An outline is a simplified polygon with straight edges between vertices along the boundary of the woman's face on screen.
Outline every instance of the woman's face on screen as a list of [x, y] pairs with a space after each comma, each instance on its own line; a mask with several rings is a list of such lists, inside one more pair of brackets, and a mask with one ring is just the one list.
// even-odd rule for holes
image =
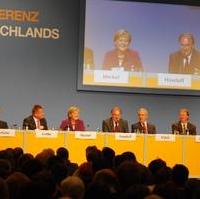
[[121, 51], [125, 51], [129, 48], [130, 42], [128, 37], [126, 37], [122, 36], [124, 37], [120, 37], [115, 41], [115, 45], [116, 49], [117, 49]]

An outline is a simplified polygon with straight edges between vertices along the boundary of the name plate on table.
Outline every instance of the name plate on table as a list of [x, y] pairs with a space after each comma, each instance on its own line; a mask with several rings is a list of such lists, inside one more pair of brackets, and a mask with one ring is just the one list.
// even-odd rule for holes
[[200, 135], [196, 135], [195, 138], [195, 142], [200, 142]]
[[116, 140], [129, 141], [135, 141], [136, 139], [136, 134], [134, 133], [115, 133], [115, 138]]
[[16, 131], [13, 129], [0, 129], [0, 137], [15, 137]]
[[35, 130], [35, 133], [37, 134], [35, 134], [37, 138], [57, 138], [58, 132], [59, 131], [45, 130]]
[[80, 131], [76, 131], [75, 134], [75, 138], [78, 139], [96, 139], [96, 137], [97, 133], [95, 132], [90, 132]]
[[128, 83], [129, 79], [129, 73], [125, 71], [113, 70], [115, 71], [101, 70], [95, 70], [94, 73], [94, 82], [105, 83]]
[[158, 85], [161, 86], [180, 87], [184, 87], [182, 88], [187, 87], [185, 88], [191, 87], [192, 82], [191, 75], [174, 74], [165, 74], [162, 73], [158, 74]]
[[171, 142], [175, 142], [175, 135], [167, 134], [156, 134], [155, 139], [157, 141], [164, 141]]

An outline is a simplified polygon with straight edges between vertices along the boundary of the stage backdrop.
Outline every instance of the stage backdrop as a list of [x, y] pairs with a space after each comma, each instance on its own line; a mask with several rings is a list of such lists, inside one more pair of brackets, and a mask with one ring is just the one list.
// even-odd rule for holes
[[136, 121], [136, 110], [141, 106], [149, 109], [150, 113], [150, 121], [156, 125], [158, 132], [169, 132], [171, 123], [177, 119], [177, 113], [179, 108], [184, 107], [190, 109], [192, 122], [196, 124], [200, 133], [200, 105], [199, 107], [200, 97], [180, 96], [132, 94], [93, 92], [77, 92], [77, 73], [79, 42], [79, 28], [80, 4], [79, 0], [0, 0], [0, 102], [0, 119], [8, 121], [10, 126], [16, 123], [20, 128], [23, 118], [29, 115], [34, 104], [42, 104], [45, 108], [46, 116], [50, 128], [57, 128], [66, 114], [66, 109], [71, 105], [78, 105], [81, 110], [81, 115], [86, 124], [88, 130], [95, 130], [101, 127], [101, 123], [104, 118], [108, 117], [112, 106], [119, 105], [123, 110], [123, 117], [128, 120], [130, 124]]

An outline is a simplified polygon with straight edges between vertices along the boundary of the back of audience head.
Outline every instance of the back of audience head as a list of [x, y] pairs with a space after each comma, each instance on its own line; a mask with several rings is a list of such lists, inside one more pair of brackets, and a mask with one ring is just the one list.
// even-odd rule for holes
[[66, 166], [62, 160], [58, 157], [57, 156], [53, 156], [48, 159], [47, 168], [50, 172], [51, 171], [53, 177], [55, 182], [58, 184], [60, 184], [60, 182], [68, 176], [68, 170]]
[[117, 174], [122, 190], [126, 190], [127, 189], [131, 186], [137, 184], [141, 184], [142, 182], [142, 174], [141, 167], [137, 164], [135, 164], [131, 162], [125, 161], [127, 162], [124, 162], [119, 166], [117, 170]]
[[82, 179], [85, 185], [86, 188], [91, 182], [93, 178], [94, 174], [92, 166], [92, 163], [90, 162], [84, 162], [86, 163], [82, 163], [79, 167], [74, 173], [73, 175], [78, 177]]
[[44, 166], [47, 166], [48, 159], [56, 154], [55, 153], [52, 149], [44, 149], [43, 151], [37, 154], [35, 158], [41, 162]]
[[172, 178], [173, 182], [174, 182], [179, 186], [185, 186], [186, 183], [188, 179], [189, 175], [189, 171], [187, 167], [181, 164], [177, 164], [173, 167], [172, 172]]
[[88, 147], [86, 150], [86, 157], [88, 162], [92, 162], [93, 171], [95, 172], [101, 169], [105, 168], [105, 160], [101, 151], [95, 147], [91, 146], [93, 147]]
[[163, 199], [163, 198], [155, 194], [152, 194], [147, 196], [143, 199]]
[[103, 156], [105, 160], [106, 166], [108, 168], [113, 168], [114, 159], [115, 155], [115, 151], [112, 149], [108, 147], [104, 147], [102, 151]]
[[84, 197], [85, 187], [83, 181], [78, 177], [74, 176], [70, 176], [68, 177], [62, 181], [60, 187], [61, 185], [61, 191], [63, 198], [77, 199], [82, 199]]
[[153, 175], [160, 169], [167, 166], [165, 161], [164, 161], [161, 159], [156, 159], [152, 161], [151, 161], [148, 166], [149, 170], [151, 171]]
[[17, 166], [16, 169], [19, 170], [21, 170], [22, 167], [25, 162], [29, 160], [34, 159], [33, 155], [29, 153], [25, 153], [27, 154], [23, 154], [18, 158], [17, 162]]
[[13, 154], [14, 154], [15, 168], [16, 170], [18, 167], [18, 160], [23, 154], [24, 153], [22, 148], [20, 147], [16, 147], [15, 149], [14, 147]]
[[35, 159], [31, 159], [29, 160], [28, 160], [22, 165], [21, 172], [28, 176], [30, 178], [38, 172], [39, 172], [43, 169], [43, 165], [42, 164], [39, 160]]
[[67, 149], [63, 147], [61, 147], [57, 149], [56, 154], [56, 155], [64, 161], [67, 161], [69, 157], [69, 153]]
[[12, 170], [10, 162], [6, 159], [0, 159], [0, 177], [4, 178], [5, 179], [11, 174]]
[[4, 180], [4, 179], [0, 177], [0, 198], [3, 199], [9, 199], [9, 193], [7, 184]]
[[147, 186], [140, 184], [136, 184], [138, 185], [133, 185], [128, 188], [122, 196], [123, 199], [144, 199], [144, 197], [148, 196], [150, 192]]
[[97, 150], [98, 150], [96, 146], [88, 146], [86, 149], [86, 158], [88, 162], [93, 160], [93, 156], [95, 156]]
[[94, 174], [93, 182], [94, 184], [107, 187], [110, 192], [110, 194], [114, 194], [118, 192], [119, 192], [119, 184], [118, 179], [115, 173], [110, 169], [103, 169], [101, 170], [96, 172], [95, 176]]
[[54, 180], [52, 175], [50, 171], [44, 170], [41, 171], [32, 176], [32, 184], [27, 189], [24, 193], [24, 199], [26, 195], [28, 199], [30, 194], [29, 191], [33, 192], [32, 193], [32, 198], [39, 198], [46, 199], [53, 198], [56, 194], [56, 183]]
[[172, 181], [168, 181], [168, 182], [164, 184], [156, 185], [156, 187], [154, 189], [154, 193], [164, 198], [165, 199], [190, 199], [192, 195], [191, 194], [189, 191], [189, 189], [182, 187], [177, 187], [177, 185]]
[[128, 151], [126, 152], [125, 152], [121, 154], [122, 156], [122, 160], [124, 161], [137, 162], [135, 154], [132, 152]]
[[9, 194], [9, 198], [12, 199], [21, 199], [22, 193], [27, 187], [31, 182], [31, 180], [24, 174], [19, 172], [15, 172], [9, 176], [6, 180], [6, 182], [8, 186]]
[[170, 179], [171, 181], [172, 174], [172, 170], [171, 168], [166, 166], [167, 167], [163, 167], [158, 170], [157, 171], [153, 176], [153, 183], [156, 184], [163, 184], [169, 181]]

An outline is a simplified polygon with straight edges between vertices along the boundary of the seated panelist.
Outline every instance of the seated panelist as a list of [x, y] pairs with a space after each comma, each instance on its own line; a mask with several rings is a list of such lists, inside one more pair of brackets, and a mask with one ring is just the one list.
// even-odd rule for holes
[[32, 130], [48, 130], [47, 121], [46, 121], [43, 107], [40, 105], [34, 105], [32, 109], [32, 115], [31, 115], [23, 120], [23, 129]]
[[189, 122], [189, 110], [188, 110], [184, 108], [183, 108], [179, 110], [179, 121], [177, 122], [172, 124], [172, 132], [173, 134], [190, 135], [196, 135], [196, 126], [193, 124]]
[[105, 132], [119, 132], [128, 133], [129, 131], [128, 124], [127, 120], [125, 120], [121, 118], [122, 112], [120, 107], [117, 106], [113, 108], [112, 107], [111, 114], [110, 118], [109, 118], [105, 120], [103, 120], [102, 125], [102, 131]]
[[80, 117], [80, 110], [79, 108], [75, 106], [71, 106], [68, 110], [67, 114], [67, 118], [61, 122], [60, 128], [61, 130], [76, 131], [85, 131], [85, 126], [83, 120], [82, 120], [78, 117]]
[[152, 134], [156, 134], [156, 129], [155, 125], [152, 124], [148, 122], [148, 114], [149, 116], [147, 109], [143, 108], [141, 108], [137, 111], [138, 117], [138, 122], [134, 124], [131, 125], [131, 132], [133, 133], [137, 133]]
[[8, 125], [7, 122], [0, 120], [0, 129], [8, 129]]

